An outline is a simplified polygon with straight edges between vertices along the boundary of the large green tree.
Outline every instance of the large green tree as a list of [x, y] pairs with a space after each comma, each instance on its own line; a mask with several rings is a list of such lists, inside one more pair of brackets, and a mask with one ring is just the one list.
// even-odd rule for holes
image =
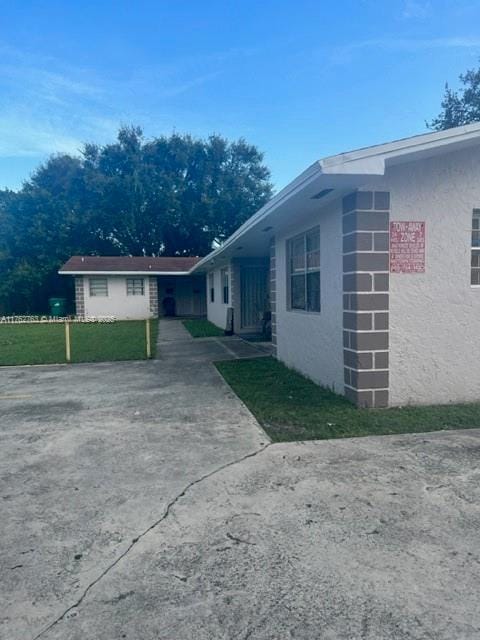
[[480, 68], [476, 69], [471, 69], [459, 77], [460, 81], [463, 86], [457, 91], [452, 90], [447, 83], [445, 87], [445, 91], [441, 105], [442, 109], [438, 116], [428, 123], [429, 127], [436, 130], [442, 130], [475, 122], [480, 121]]
[[35, 172], [18, 193], [0, 191], [0, 309], [18, 313], [44, 310], [49, 295], [64, 294], [67, 282], [56, 275], [59, 266], [72, 254], [134, 255], [204, 255], [228, 236], [271, 197], [270, 175], [257, 148], [242, 140], [231, 142], [216, 134], [204, 140], [177, 134], [146, 140], [138, 127], [122, 127], [115, 143], [104, 145], [86, 144], [79, 157], [64, 155], [53, 156]]

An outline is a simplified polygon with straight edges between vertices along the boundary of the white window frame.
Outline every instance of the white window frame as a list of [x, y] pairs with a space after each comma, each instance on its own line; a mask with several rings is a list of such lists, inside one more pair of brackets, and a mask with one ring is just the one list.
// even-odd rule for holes
[[[480, 288], [480, 209], [473, 209], [472, 213], [471, 236], [471, 248], [470, 271], [470, 284], [472, 288]], [[479, 266], [473, 266], [474, 256], [478, 258], [478, 262]], [[478, 274], [478, 283], [473, 283], [474, 274]]]
[[[126, 278], [126, 292], [127, 296], [145, 296], [145, 278], [132, 276]], [[139, 291], [136, 289], [139, 288]]]
[[[108, 297], [108, 278], [104, 276], [89, 276], [89, 297]], [[104, 282], [104, 289], [105, 293], [99, 293], [95, 290], [101, 282], [102, 286]], [[103, 285], [101, 288], [103, 289]]]
[[[321, 301], [321, 248], [320, 244], [321, 238], [319, 225], [318, 225], [286, 240], [286, 245], [287, 287], [287, 310], [293, 312], [313, 314], [320, 314], [322, 306]], [[308, 274], [319, 273], [319, 309], [308, 309]], [[299, 277], [303, 275], [304, 281], [304, 290], [305, 308], [292, 306], [292, 277]], [[303, 240], [303, 252], [304, 262], [303, 267], [299, 267], [295, 269], [295, 274], [292, 268], [292, 249], [294, 245]], [[313, 234], [318, 234], [318, 249], [308, 251], [307, 238]], [[318, 264], [309, 267], [309, 256], [318, 253]]]
[[230, 278], [229, 271], [228, 267], [221, 269], [220, 273], [220, 277], [222, 289], [221, 294], [222, 292], [222, 303], [228, 305], [230, 300]]

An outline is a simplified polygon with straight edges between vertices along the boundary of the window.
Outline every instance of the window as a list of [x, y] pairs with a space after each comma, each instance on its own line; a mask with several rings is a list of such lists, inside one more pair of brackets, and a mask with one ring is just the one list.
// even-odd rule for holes
[[221, 277], [223, 297], [223, 303], [225, 304], [229, 304], [229, 273], [228, 268], [225, 268], [221, 270]]
[[90, 277], [89, 280], [89, 293], [91, 297], [104, 297], [108, 296], [108, 282], [106, 277]]
[[127, 292], [127, 296], [144, 296], [144, 278], [126, 278]]
[[293, 310], [302, 310], [310, 312], [320, 312], [320, 230], [318, 226], [287, 241], [288, 275], [290, 292], [289, 299], [289, 308]]
[[212, 272], [210, 273], [209, 274], [209, 284], [210, 298], [210, 302], [214, 304], [215, 298], [214, 279], [214, 273]]
[[480, 209], [474, 209], [472, 219], [471, 244], [471, 285], [480, 286]]

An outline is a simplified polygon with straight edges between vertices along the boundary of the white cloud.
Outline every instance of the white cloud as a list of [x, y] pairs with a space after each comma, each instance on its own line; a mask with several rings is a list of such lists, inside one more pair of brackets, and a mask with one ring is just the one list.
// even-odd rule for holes
[[13, 157], [33, 157], [47, 155], [54, 152], [77, 154], [82, 145], [81, 141], [56, 127], [45, 121], [33, 120], [10, 113], [0, 114], [0, 156]]
[[[0, 40], [0, 157], [43, 159], [51, 153], [78, 153], [85, 141], [93, 141], [101, 144], [114, 139], [121, 123], [131, 123], [143, 125], [151, 132], [171, 131], [179, 122], [182, 112], [182, 96], [216, 80], [231, 60], [247, 58], [259, 54], [260, 48], [233, 48], [195, 56], [190, 54], [148, 66], [124, 68], [113, 76], [102, 75], [95, 69], [77, 67], [51, 56], [20, 50]], [[213, 127], [209, 121], [206, 126], [205, 117], [194, 111], [189, 104], [184, 109], [183, 115], [190, 123], [190, 128], [202, 131], [206, 127]]]
[[428, 17], [431, 13], [432, 6], [430, 2], [422, 2], [418, 0], [405, 0], [402, 12], [402, 18], [409, 20], [412, 19], [424, 19]]
[[359, 41], [334, 49], [331, 57], [334, 62], [341, 63], [348, 62], [354, 54], [363, 50], [374, 49], [386, 51], [416, 52], [424, 50], [466, 48], [467, 49], [480, 49], [480, 37], [459, 36], [457, 37], [429, 38], [423, 39], [389, 37]]

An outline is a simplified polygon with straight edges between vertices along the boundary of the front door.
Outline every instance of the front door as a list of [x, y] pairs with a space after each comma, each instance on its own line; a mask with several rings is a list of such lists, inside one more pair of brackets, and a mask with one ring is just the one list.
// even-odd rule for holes
[[267, 287], [268, 269], [262, 266], [241, 266], [241, 328], [245, 330], [260, 331], [262, 326], [262, 320], [264, 312], [269, 309]]

